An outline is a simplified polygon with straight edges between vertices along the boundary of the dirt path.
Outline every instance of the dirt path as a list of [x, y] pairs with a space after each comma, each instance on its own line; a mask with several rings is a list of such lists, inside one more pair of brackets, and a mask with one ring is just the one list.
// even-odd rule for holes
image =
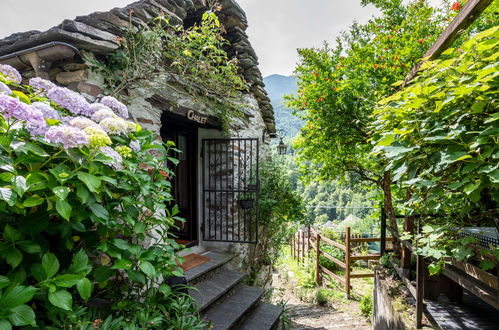
[[[287, 302], [286, 308], [291, 319], [291, 325], [290, 329], [316, 330], [323, 329], [346, 329], [350, 330], [365, 329], [371, 329], [371, 325], [361, 316], [355, 313], [356, 306], [354, 302], [349, 305], [343, 305], [335, 307], [324, 307], [300, 301], [291, 291], [287, 285], [282, 281], [278, 274], [273, 274], [273, 286], [276, 292], [280, 291], [281, 293], [278, 299], [282, 299]], [[339, 310], [341, 306], [341, 311]]]

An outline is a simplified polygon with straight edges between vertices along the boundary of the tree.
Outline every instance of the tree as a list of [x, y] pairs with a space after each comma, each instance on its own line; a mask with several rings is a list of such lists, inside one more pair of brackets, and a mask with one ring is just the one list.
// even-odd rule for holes
[[415, 1], [405, 4], [400, 0], [385, 0], [369, 1], [365, 0], [363, 6], [371, 3], [380, 9], [381, 15], [365, 24], [354, 23], [350, 29], [339, 38], [335, 47], [331, 48], [327, 43], [320, 49], [299, 49], [300, 63], [296, 70], [299, 88], [297, 95], [288, 97], [289, 106], [295, 109], [299, 116], [307, 121], [295, 143], [301, 164], [306, 164], [310, 175], [330, 179], [353, 172], [365, 182], [377, 185], [384, 192], [384, 205], [393, 228], [397, 228], [392, 205], [392, 182], [390, 170], [381, 158], [376, 159], [370, 153], [372, 149], [370, 125], [375, 104], [384, 97], [394, 93], [396, 88], [393, 84], [404, 78], [442, 31], [450, 14], [447, 10], [435, 9], [426, 1]]

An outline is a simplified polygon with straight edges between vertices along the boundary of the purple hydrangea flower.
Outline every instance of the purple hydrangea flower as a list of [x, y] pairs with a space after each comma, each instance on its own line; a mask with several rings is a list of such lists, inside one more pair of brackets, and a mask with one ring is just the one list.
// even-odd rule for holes
[[69, 122], [71, 126], [78, 128], [83, 130], [89, 127], [96, 127], [100, 128], [100, 126], [96, 123], [89, 119], [85, 117], [78, 116], [71, 119]]
[[117, 170], [122, 169], [123, 167], [123, 161], [122, 157], [117, 151], [110, 147], [101, 147], [100, 150], [103, 154], [111, 158], [112, 160], [111, 162], [107, 162], [106, 164]]
[[58, 105], [69, 110], [73, 114], [77, 115], [81, 114], [82, 115], [90, 116], [91, 114], [90, 104], [87, 102], [83, 96], [73, 91], [63, 87], [54, 87], [48, 92], [47, 97]]
[[20, 120], [26, 120], [27, 114], [30, 110], [28, 105], [22, 102], [18, 99], [0, 93], [0, 113], [3, 113], [4, 117], [8, 119], [8, 118], [12, 118]]
[[13, 67], [9, 65], [4, 64], [0, 64], [0, 72], [4, 75], [7, 80], [12, 81], [18, 84], [22, 83], [22, 77], [18, 71]]
[[84, 131], [81, 130], [81, 129], [66, 125], [60, 125], [58, 126], [51, 126], [45, 134], [45, 138], [48, 142], [53, 143], [62, 143], [64, 148], [65, 149], [74, 148], [84, 146], [89, 144], [88, 138]]
[[140, 143], [138, 141], [132, 140], [129, 145], [131, 149], [137, 152], [139, 152], [141, 149]]
[[6, 94], [11, 96], [12, 92], [8, 86], [2, 82], [0, 82], [0, 93]]
[[99, 110], [97, 110], [93, 113], [91, 119], [96, 122], [101, 122], [103, 119], [108, 118], [117, 118], [117, 115], [109, 108], [101, 104], [93, 104], [90, 106], [98, 105], [101, 107], [94, 107]]
[[60, 120], [61, 118], [60, 114], [48, 104], [41, 102], [36, 102], [32, 103], [32, 105], [35, 109], [40, 110], [43, 114], [44, 117], [48, 119], [53, 119]]
[[45, 120], [43, 113], [39, 110], [33, 107], [30, 107], [30, 111], [27, 113], [26, 120], [26, 126], [32, 137], [33, 136], [44, 135], [48, 128], [48, 126]]
[[128, 111], [126, 106], [115, 98], [110, 96], [104, 96], [100, 101], [100, 103], [110, 108], [119, 116], [125, 119], [129, 117]]
[[29, 79], [29, 84], [33, 89], [35, 93], [41, 96], [46, 96], [49, 91], [56, 86], [55, 84], [48, 80], [47, 80], [37, 77]]

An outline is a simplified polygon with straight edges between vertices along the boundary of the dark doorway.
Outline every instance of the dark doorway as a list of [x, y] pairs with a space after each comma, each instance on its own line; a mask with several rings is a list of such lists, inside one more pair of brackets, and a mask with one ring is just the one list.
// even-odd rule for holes
[[175, 142], [176, 148], [181, 152], [171, 154], [180, 161], [176, 166], [170, 162], [166, 165], [173, 170], [175, 175], [172, 181], [173, 189], [174, 202], [179, 208], [180, 212], [179, 216], [186, 221], [175, 221], [175, 227], [170, 230], [180, 244], [189, 246], [196, 245], [198, 237], [197, 211], [197, 127], [189, 123], [184, 122], [174, 117], [164, 115], [162, 119], [162, 124], [161, 135], [163, 139]]

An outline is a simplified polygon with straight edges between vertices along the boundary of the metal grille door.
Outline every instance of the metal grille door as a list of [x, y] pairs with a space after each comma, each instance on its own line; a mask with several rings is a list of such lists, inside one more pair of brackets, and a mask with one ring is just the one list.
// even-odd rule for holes
[[216, 241], [246, 243], [256, 243], [258, 239], [258, 227], [259, 207], [258, 203], [259, 191], [259, 139], [240, 139], [203, 139], [202, 144], [203, 174], [203, 223], [202, 228], [204, 241]]

